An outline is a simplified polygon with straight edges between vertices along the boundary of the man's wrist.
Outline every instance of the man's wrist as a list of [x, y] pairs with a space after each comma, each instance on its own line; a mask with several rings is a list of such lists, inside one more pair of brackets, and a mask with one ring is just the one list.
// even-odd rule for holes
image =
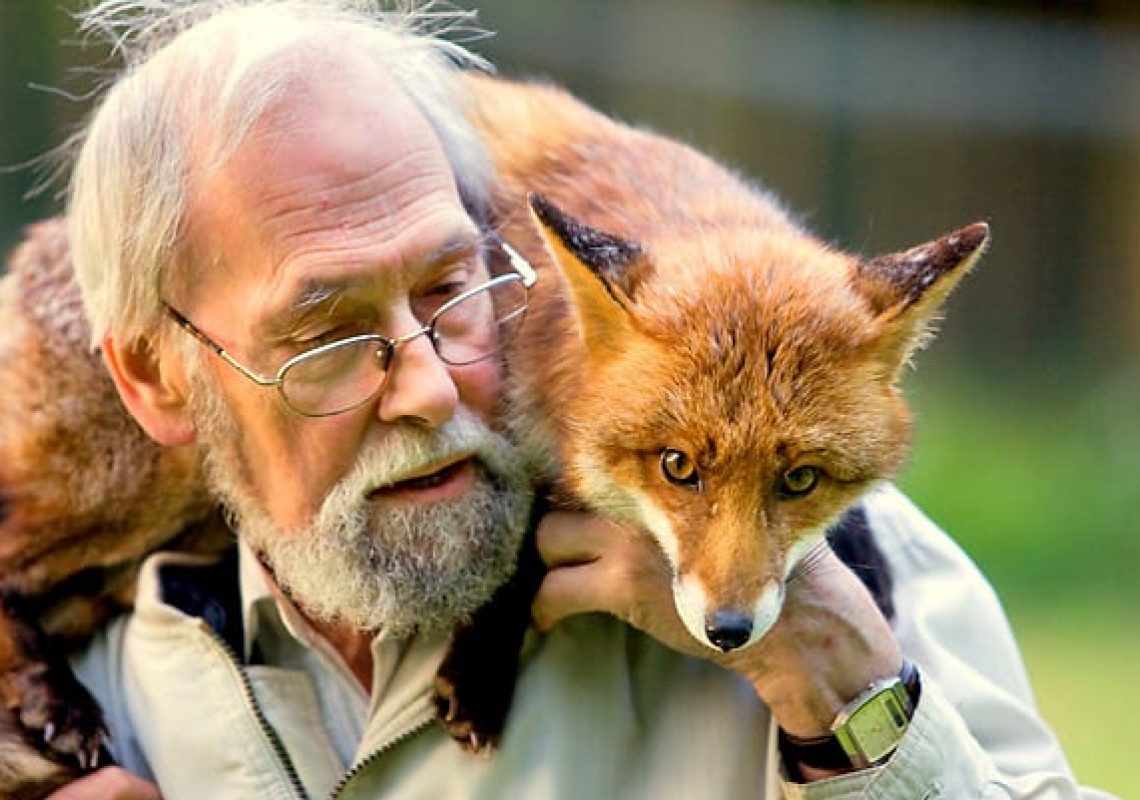
[[921, 690], [917, 669], [905, 659], [898, 676], [871, 684], [838, 713], [831, 725], [829, 734], [809, 738], [793, 736], [780, 728], [778, 742], [786, 766], [793, 780], [816, 780], [882, 764], [893, 755], [908, 727], [918, 703]]

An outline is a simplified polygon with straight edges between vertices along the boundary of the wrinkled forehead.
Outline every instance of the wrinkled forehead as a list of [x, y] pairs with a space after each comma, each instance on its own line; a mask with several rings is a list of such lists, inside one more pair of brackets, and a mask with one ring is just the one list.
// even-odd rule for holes
[[253, 126], [245, 140], [224, 165], [201, 178], [187, 217], [187, 231], [194, 254], [193, 284], [185, 287], [187, 293], [247, 291], [246, 302], [277, 307], [315, 283], [351, 283], [400, 275], [431, 259], [431, 254], [479, 236], [460, 199], [454, 175], [435, 132], [414, 103], [384, 71], [368, 63], [349, 66], [345, 81], [309, 81], [282, 99]]

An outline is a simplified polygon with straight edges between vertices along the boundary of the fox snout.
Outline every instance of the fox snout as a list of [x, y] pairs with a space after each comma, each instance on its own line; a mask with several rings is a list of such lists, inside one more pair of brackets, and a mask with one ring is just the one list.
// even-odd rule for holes
[[737, 649], [749, 642], [753, 628], [753, 620], [750, 615], [729, 609], [721, 609], [711, 614], [705, 628], [706, 637], [710, 643], [724, 652]]
[[723, 604], [712, 601], [699, 580], [690, 574], [674, 581], [673, 592], [675, 604], [681, 619], [692, 636], [706, 646], [724, 652], [740, 649], [751, 645], [763, 637], [777, 620], [784, 599], [784, 587], [782, 582], [774, 581], [766, 584], [751, 607], [741, 607], [736, 604]]

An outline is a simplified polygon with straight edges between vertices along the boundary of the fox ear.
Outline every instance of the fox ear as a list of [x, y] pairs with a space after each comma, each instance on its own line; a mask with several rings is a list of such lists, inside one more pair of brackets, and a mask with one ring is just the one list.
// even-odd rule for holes
[[540, 194], [532, 193], [528, 198], [531, 209], [539, 222], [543, 239], [550, 250], [572, 293], [572, 302], [587, 340], [603, 344], [620, 340], [617, 335], [627, 329], [631, 320], [631, 306], [638, 286], [651, 269], [640, 244], [593, 228], [571, 217]]
[[930, 327], [943, 303], [962, 278], [973, 268], [983, 253], [990, 239], [989, 226], [985, 223], [975, 223], [933, 241], [902, 252], [875, 258], [858, 264], [853, 281], [856, 288], [869, 304], [880, 326], [880, 332], [875, 341], [896, 372], [901, 369], [911, 354], [923, 344], [930, 334]]

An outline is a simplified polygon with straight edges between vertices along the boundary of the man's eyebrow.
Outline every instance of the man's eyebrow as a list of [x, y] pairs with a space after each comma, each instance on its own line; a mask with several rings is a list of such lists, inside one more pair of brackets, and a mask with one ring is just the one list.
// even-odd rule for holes
[[353, 290], [362, 289], [371, 282], [365, 278], [353, 278], [341, 281], [314, 280], [303, 285], [301, 291], [291, 303], [267, 319], [262, 325], [263, 335], [270, 339], [284, 339], [293, 334], [301, 323], [322, 313], [328, 315], [337, 302], [344, 300], [345, 296]]
[[[355, 290], [362, 290], [374, 283], [374, 278], [367, 276], [356, 276], [343, 280], [315, 279], [304, 284], [295, 299], [265, 322], [262, 326], [264, 336], [270, 339], [284, 339], [295, 332], [297, 327], [304, 321], [314, 317], [319, 313], [329, 314], [337, 302], [342, 301]], [[477, 254], [481, 251], [482, 237], [465, 230], [455, 233], [430, 252], [415, 268], [417, 272], [427, 272], [466, 257]]]
[[482, 237], [473, 232], [468, 231], [456, 232], [428, 255], [422, 264], [425, 270], [455, 261], [459, 258], [477, 254], [481, 251]]

